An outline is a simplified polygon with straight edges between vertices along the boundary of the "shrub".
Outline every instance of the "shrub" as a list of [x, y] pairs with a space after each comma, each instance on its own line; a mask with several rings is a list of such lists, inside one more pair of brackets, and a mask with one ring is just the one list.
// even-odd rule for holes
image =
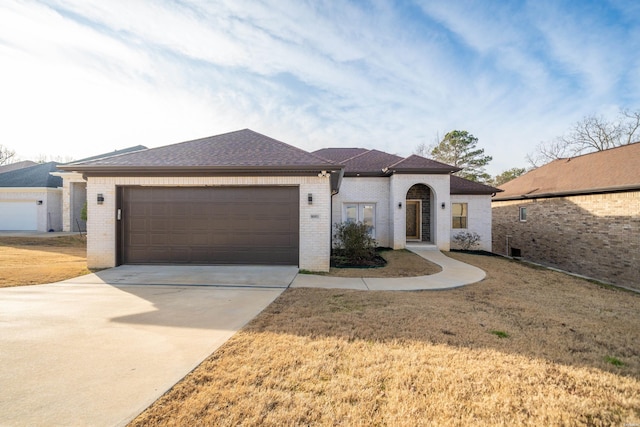
[[81, 211], [81, 215], [80, 216], [83, 221], [87, 221], [87, 203], [86, 200]]
[[454, 237], [454, 241], [461, 249], [466, 250], [470, 250], [476, 248], [481, 240], [480, 234], [473, 232], [463, 231], [458, 233]]
[[354, 264], [362, 264], [375, 258], [375, 251], [376, 243], [369, 233], [369, 227], [361, 222], [345, 222], [334, 224], [334, 230], [333, 243], [335, 255], [344, 259], [347, 263]]

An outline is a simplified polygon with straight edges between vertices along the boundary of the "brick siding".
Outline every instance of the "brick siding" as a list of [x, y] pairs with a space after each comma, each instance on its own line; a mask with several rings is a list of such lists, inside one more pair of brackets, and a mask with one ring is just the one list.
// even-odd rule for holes
[[37, 220], [37, 231], [46, 232], [50, 229], [57, 231], [62, 231], [62, 188], [34, 188], [4, 187], [0, 193], [0, 201], [15, 202], [31, 202], [36, 204], [36, 201], [42, 200], [42, 204], [37, 206], [36, 210]]
[[[512, 201], [496, 201], [492, 203], [493, 221], [493, 252], [507, 255], [507, 235], [511, 236], [510, 246], [521, 250], [522, 258], [607, 282], [640, 289], [640, 191]], [[527, 207], [527, 222], [519, 222], [519, 207]]]
[[389, 225], [390, 221], [389, 215], [389, 179], [376, 177], [345, 177], [342, 181], [339, 192], [333, 197], [332, 216], [332, 224], [344, 222], [347, 218], [343, 218], [343, 207], [345, 203], [370, 203], [375, 205], [375, 235], [378, 246], [385, 247], [391, 246]]
[[480, 241], [477, 249], [488, 251], [492, 251], [492, 211], [490, 195], [451, 195], [451, 203], [467, 203], [468, 206], [467, 229], [451, 229], [451, 235], [452, 247], [459, 249], [453, 239], [455, 235], [462, 231], [475, 232], [480, 236]]
[[[115, 266], [116, 260], [116, 186], [141, 185], [170, 186], [196, 186], [215, 185], [219, 186], [264, 185], [268, 186], [279, 185], [292, 185], [299, 186], [300, 196], [300, 213], [299, 235], [300, 243], [299, 268], [315, 271], [328, 271], [330, 256], [330, 196], [330, 185], [328, 177], [287, 177], [275, 176], [268, 177], [89, 177], [87, 185], [88, 214], [87, 229], [87, 263], [90, 268], [102, 268]], [[96, 201], [98, 193], [103, 194], [105, 200], [101, 206]], [[309, 204], [306, 197], [310, 192], [313, 196], [313, 204]]]

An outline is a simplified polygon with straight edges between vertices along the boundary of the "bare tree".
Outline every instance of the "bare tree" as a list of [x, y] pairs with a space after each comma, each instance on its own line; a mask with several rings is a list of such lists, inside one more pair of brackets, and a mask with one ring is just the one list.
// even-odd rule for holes
[[573, 156], [594, 151], [600, 151], [635, 142], [640, 132], [640, 111], [620, 110], [616, 119], [612, 121], [606, 119], [602, 116], [590, 115], [585, 117], [576, 123], [573, 127], [565, 136], [541, 143], [537, 145], [534, 153], [527, 155], [527, 160], [534, 168], [555, 159]]
[[544, 142], [540, 142], [536, 147], [534, 152], [526, 155], [526, 159], [531, 166], [531, 167], [536, 168], [557, 159], [562, 158], [571, 157], [571, 152], [569, 147], [563, 138], [558, 138]]
[[441, 141], [440, 134], [441, 133], [437, 132], [434, 137], [434, 138], [431, 144], [424, 142], [417, 145], [414, 149], [414, 154], [424, 157], [430, 157], [432, 152], [435, 148]]
[[423, 142], [419, 144], [414, 148], [414, 154], [416, 154], [423, 157], [428, 157], [434, 147], [434, 145], [430, 145], [425, 142]]
[[626, 110], [621, 110], [621, 113], [626, 119], [622, 126], [623, 128], [623, 134], [626, 138], [624, 144], [629, 144], [637, 142], [638, 135], [640, 127], [640, 111], [631, 111], [624, 109]]
[[52, 155], [42, 153], [37, 156], [37, 157], [35, 161], [41, 164], [50, 162], [65, 163], [69, 163], [73, 161], [74, 159], [72, 156]]
[[8, 164], [13, 162], [16, 154], [16, 152], [0, 144], [0, 165]]

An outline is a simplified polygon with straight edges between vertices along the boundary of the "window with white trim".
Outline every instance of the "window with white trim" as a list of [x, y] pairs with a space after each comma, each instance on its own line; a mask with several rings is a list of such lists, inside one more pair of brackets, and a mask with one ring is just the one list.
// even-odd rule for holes
[[452, 215], [452, 228], [457, 229], [467, 229], [468, 209], [468, 203], [451, 203]]
[[525, 207], [519, 207], [519, 221], [522, 222], [526, 222], [527, 218], [527, 208]]
[[363, 222], [368, 228], [369, 234], [375, 239], [375, 203], [345, 203], [343, 206], [343, 218], [345, 222]]

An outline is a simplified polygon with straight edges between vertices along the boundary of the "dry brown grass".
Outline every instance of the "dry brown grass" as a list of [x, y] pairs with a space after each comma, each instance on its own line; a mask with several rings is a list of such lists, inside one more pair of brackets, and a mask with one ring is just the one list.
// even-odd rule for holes
[[[581, 279], [499, 258], [455, 253], [453, 257], [485, 269], [489, 276], [479, 284], [444, 292], [369, 292], [314, 289], [289, 289], [253, 321], [139, 417], [131, 425], [444, 425], [619, 425], [640, 423], [640, 296], [619, 290], [603, 288]], [[625, 364], [619, 368], [606, 361], [605, 357], [615, 357]], [[509, 338], [500, 338], [491, 331], [505, 331]]]
[[0, 287], [31, 285], [56, 282], [90, 273], [86, 266], [86, 244], [83, 236], [64, 236], [60, 237], [35, 238], [25, 237], [0, 237]]
[[441, 267], [407, 250], [388, 250], [378, 253], [388, 262], [384, 267], [376, 268], [338, 268], [332, 267], [328, 275], [338, 277], [411, 277], [435, 274], [441, 271]]

